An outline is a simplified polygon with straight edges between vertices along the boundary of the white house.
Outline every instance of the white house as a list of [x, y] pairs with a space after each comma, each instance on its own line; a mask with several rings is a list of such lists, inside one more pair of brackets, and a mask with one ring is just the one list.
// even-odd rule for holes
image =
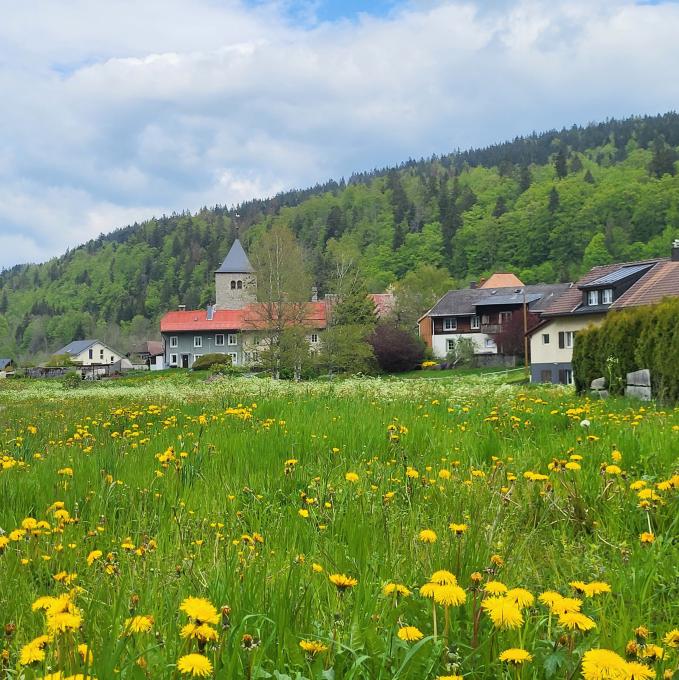
[[62, 355], [66, 354], [70, 356], [72, 361], [82, 366], [104, 365], [113, 364], [122, 360], [123, 355], [96, 339], [86, 339], [73, 341], [53, 354], [58, 355]]

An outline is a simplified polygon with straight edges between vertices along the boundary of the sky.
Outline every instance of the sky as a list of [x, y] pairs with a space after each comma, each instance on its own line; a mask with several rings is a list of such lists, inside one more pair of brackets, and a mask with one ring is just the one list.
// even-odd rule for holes
[[502, 141], [521, 134], [628, 115], [665, 112], [679, 107], [679, 2], [619, 0], [249, 0], [0, 0], [0, 220], [0, 269], [19, 263], [44, 261], [105, 232], [154, 216], [218, 204], [228, 205], [423, 156]]

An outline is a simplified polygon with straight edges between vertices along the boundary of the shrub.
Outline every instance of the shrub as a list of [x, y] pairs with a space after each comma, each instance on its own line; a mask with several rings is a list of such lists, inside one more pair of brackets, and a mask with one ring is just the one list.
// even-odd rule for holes
[[675, 402], [679, 400], [679, 313], [679, 298], [670, 298], [654, 306], [637, 308], [609, 314], [601, 325], [583, 330], [576, 335], [573, 354], [573, 365], [576, 388], [580, 393], [588, 390], [592, 380], [599, 377], [606, 377], [609, 391], [614, 394], [623, 394], [626, 381], [626, 374], [632, 371], [645, 368], [650, 370], [654, 395], [663, 400]]
[[209, 353], [211, 354], [206, 354], [198, 358], [192, 365], [192, 370], [205, 370], [217, 365], [232, 366], [232, 360], [229, 355], [220, 353]]
[[402, 372], [416, 369], [422, 363], [424, 356], [424, 344], [421, 340], [410, 333], [394, 325], [387, 323], [379, 323], [369, 339], [379, 366], [384, 372]]
[[74, 389], [81, 385], [82, 381], [82, 377], [80, 373], [74, 370], [66, 372], [62, 381], [62, 384], [65, 389]]

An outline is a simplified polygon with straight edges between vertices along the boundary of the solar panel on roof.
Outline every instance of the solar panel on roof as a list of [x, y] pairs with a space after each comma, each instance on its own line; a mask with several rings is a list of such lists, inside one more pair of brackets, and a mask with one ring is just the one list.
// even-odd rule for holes
[[651, 268], [653, 264], [644, 264], [642, 265], [634, 265], [622, 267], [593, 281], [587, 283], [586, 286], [591, 287], [603, 285], [613, 284], [635, 274], [639, 273]]

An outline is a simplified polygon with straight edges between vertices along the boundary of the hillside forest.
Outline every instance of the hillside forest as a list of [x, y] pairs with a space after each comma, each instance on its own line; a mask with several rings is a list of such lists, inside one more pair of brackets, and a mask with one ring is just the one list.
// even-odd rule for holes
[[337, 263], [350, 261], [359, 271], [364, 289], [378, 293], [394, 286], [409, 309], [402, 310], [401, 321], [407, 327], [449, 287], [462, 287], [495, 271], [513, 271], [526, 283], [572, 281], [592, 265], [668, 255], [671, 240], [679, 236], [679, 178], [676, 173], [679, 143], [679, 113], [632, 118], [534, 134], [494, 146], [404, 162], [401, 166], [357, 174], [348, 178], [231, 207], [219, 206], [156, 218], [103, 235], [43, 264], [21, 264], [0, 273], [0, 356], [37, 359], [76, 338], [97, 337], [125, 351], [136, 341], [158, 337], [158, 318], [181, 303], [192, 309], [214, 301], [214, 273], [238, 233], [248, 251], [275, 225], [290, 228], [303, 249], [311, 277], [320, 294], [333, 291]]

